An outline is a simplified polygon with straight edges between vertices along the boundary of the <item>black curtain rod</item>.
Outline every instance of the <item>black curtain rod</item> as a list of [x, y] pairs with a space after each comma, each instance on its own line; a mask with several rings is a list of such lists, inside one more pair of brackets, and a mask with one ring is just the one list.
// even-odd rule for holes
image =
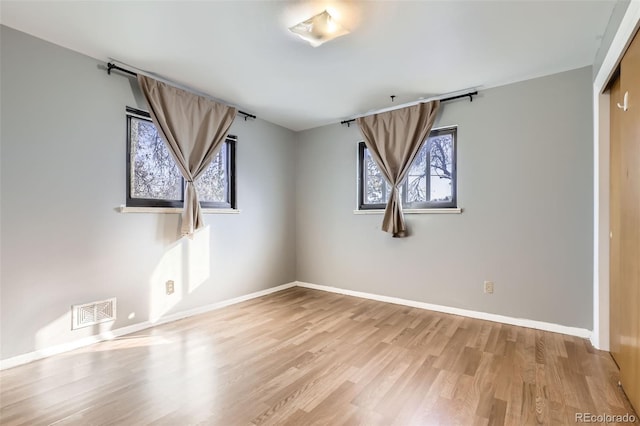
[[[450, 101], [462, 98], [469, 97], [470, 102], [474, 101], [473, 100], [473, 96], [475, 96], [479, 93], [476, 91], [472, 91], [474, 92], [470, 92], [454, 96], [444, 98], [440, 99], [440, 102], [443, 102]], [[348, 120], [345, 120], [340, 122], [340, 124], [347, 124], [348, 128], [351, 125], [349, 124], [353, 122], [357, 119], [352, 119]]]
[[[108, 63], [107, 66], [107, 72], [110, 76], [112, 70], [116, 70], [132, 76], [137, 77], [137, 73], [134, 72], [130, 70], [120, 67], [112, 63]], [[246, 122], [247, 118], [257, 119], [255, 115], [244, 112], [245, 111], [237, 110], [238, 113], [243, 115]]]

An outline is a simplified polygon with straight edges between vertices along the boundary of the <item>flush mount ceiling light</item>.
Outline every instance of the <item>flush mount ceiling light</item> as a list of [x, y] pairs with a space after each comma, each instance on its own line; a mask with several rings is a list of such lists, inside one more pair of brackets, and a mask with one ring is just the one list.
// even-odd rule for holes
[[328, 41], [349, 33], [350, 32], [343, 27], [325, 10], [325, 11], [289, 28], [289, 30], [311, 44], [314, 48]]

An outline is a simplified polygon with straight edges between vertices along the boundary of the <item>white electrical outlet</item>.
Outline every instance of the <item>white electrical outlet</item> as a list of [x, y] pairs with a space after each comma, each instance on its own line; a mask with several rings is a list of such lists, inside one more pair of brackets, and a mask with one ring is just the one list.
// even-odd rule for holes
[[166, 294], [169, 295], [173, 294], [175, 290], [175, 284], [173, 280], [168, 280], [166, 283]]
[[494, 282], [490, 281], [484, 281], [484, 293], [491, 294], [493, 294], [494, 290]]

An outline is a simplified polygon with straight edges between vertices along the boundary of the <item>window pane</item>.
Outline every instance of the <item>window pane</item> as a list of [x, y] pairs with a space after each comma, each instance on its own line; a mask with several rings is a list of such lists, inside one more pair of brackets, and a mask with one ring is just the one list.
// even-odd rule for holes
[[368, 149], [365, 149], [364, 153], [365, 173], [365, 191], [364, 204], [382, 204], [387, 202], [389, 190], [389, 187], [379, 169], [370, 154]]
[[130, 144], [131, 156], [130, 160], [132, 169], [130, 186], [131, 198], [174, 200], [182, 200], [182, 176], [166, 146], [152, 122], [130, 116]]
[[[447, 208], [456, 206], [456, 127], [433, 129], [429, 136], [418, 152], [407, 173], [405, 180], [399, 187], [399, 194], [405, 208], [412, 209]], [[387, 203], [392, 190], [384, 179], [363, 141], [358, 146], [363, 159], [359, 163], [359, 172], [362, 177], [358, 191], [362, 203], [361, 208], [376, 208]]]
[[452, 201], [452, 178], [453, 138], [452, 134], [445, 134], [440, 136], [429, 138], [428, 142], [430, 149], [430, 201]]
[[[365, 195], [364, 204], [385, 204], [388, 202], [391, 191], [391, 185], [386, 180], [379, 169], [377, 165], [371, 156], [368, 149], [365, 148], [364, 152], [365, 172]], [[402, 198], [403, 190], [402, 185], [399, 190], [400, 197]]]
[[198, 179], [195, 184], [200, 201], [205, 202], [229, 202], [228, 198], [227, 183], [227, 143], [223, 143], [222, 147], [210, 165], [202, 175]]
[[410, 203], [417, 202], [424, 202], [428, 201], [427, 194], [428, 156], [427, 144], [423, 144], [410, 169], [407, 179], [407, 186], [408, 192], [406, 201]]

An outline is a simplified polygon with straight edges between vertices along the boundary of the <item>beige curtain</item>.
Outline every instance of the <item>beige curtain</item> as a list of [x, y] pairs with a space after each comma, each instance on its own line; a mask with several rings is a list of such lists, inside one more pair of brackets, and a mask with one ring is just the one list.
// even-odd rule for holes
[[392, 233], [393, 237], [405, 237], [407, 233], [402, 210], [402, 205], [399, 192], [399, 187], [403, 182], [421, 146], [428, 136], [433, 125], [440, 104], [438, 100], [400, 109], [359, 118], [356, 121], [363, 135], [365, 143], [381, 172], [391, 186], [392, 190], [385, 211], [382, 226], [383, 231]]
[[147, 100], [153, 122], [169, 148], [185, 180], [184, 208], [181, 227], [182, 235], [190, 235], [196, 230], [204, 226], [197, 193], [194, 182], [207, 168], [222, 145], [236, 114], [236, 109], [166, 84], [145, 76], [138, 74], [138, 81]]

